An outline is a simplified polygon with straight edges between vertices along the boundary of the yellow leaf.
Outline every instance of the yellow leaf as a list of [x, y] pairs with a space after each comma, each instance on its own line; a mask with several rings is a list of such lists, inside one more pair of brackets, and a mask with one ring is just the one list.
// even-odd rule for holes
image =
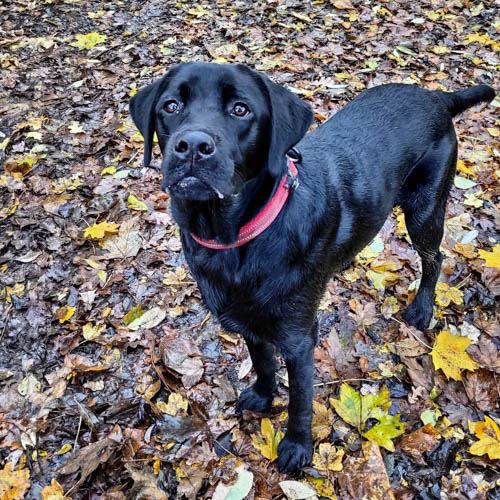
[[112, 223], [105, 221], [98, 224], [94, 224], [85, 229], [84, 236], [91, 239], [101, 239], [105, 237], [105, 235], [117, 233], [119, 228], [120, 224]]
[[112, 166], [108, 166], [110, 167], [106, 167], [101, 171], [100, 175], [103, 176], [107, 174], [111, 174], [111, 175], [115, 174], [117, 170], [116, 167]]
[[312, 462], [314, 467], [320, 470], [341, 471], [342, 469], [342, 459], [345, 452], [342, 448], [338, 448], [329, 443], [321, 443], [319, 446], [318, 451], [314, 453]]
[[70, 319], [73, 315], [76, 309], [70, 306], [63, 306], [58, 309], [55, 314], [55, 319], [58, 319], [60, 324], [64, 323]]
[[161, 380], [159, 379], [153, 381], [153, 378], [149, 375], [145, 375], [137, 386], [136, 391], [147, 400], [150, 400], [157, 394], [161, 387]]
[[43, 488], [40, 493], [41, 495], [41, 500], [71, 500], [71, 498], [64, 495], [64, 492], [61, 486], [56, 479], [52, 479], [51, 484]]
[[313, 410], [314, 410], [312, 422], [312, 429], [313, 437], [315, 441], [319, 441], [324, 439], [328, 437], [330, 433], [334, 418], [333, 411], [317, 401], [313, 400]]
[[457, 172], [465, 175], [469, 175], [472, 177], [477, 178], [477, 175], [473, 169], [466, 165], [465, 161], [461, 160], [457, 160]]
[[177, 393], [171, 393], [168, 398], [168, 402], [161, 409], [161, 411], [170, 415], [175, 416], [182, 413], [187, 411], [188, 407], [188, 400], [184, 399], [182, 395]]
[[99, 270], [97, 274], [99, 279], [101, 280], [102, 284], [105, 284], [107, 280], [107, 272], [103, 270]]
[[379, 419], [386, 415], [391, 403], [388, 390], [385, 386], [381, 388], [377, 395], [370, 394], [363, 396], [346, 382], [341, 387], [339, 400], [330, 398], [330, 402], [340, 417], [346, 422], [358, 428], [363, 426], [369, 418], [374, 418]]
[[1, 141], [0, 144], [0, 151], [4, 151], [9, 143], [10, 142], [10, 138], [8, 137]]
[[71, 43], [70, 45], [82, 50], [88, 49], [92, 48], [98, 44], [103, 43], [107, 39], [107, 35], [101, 35], [96, 32], [92, 32], [87, 34], [75, 34], [76, 41]]
[[275, 432], [274, 428], [269, 418], [265, 418], [261, 420], [261, 432], [263, 439], [255, 435], [251, 435], [253, 447], [260, 451], [263, 456], [271, 461], [277, 460], [278, 454], [278, 446], [284, 435], [282, 431], [279, 430]]
[[318, 495], [327, 498], [331, 500], [338, 500], [338, 498], [335, 494], [334, 486], [331, 481], [327, 478], [315, 478], [311, 476], [307, 476], [308, 482], [313, 485]]
[[446, 283], [442, 282], [438, 282], [436, 286], [436, 290], [435, 303], [441, 307], [445, 307], [449, 306], [451, 302], [455, 303], [457, 305], [461, 305], [463, 302], [463, 294], [460, 290], [455, 287], [449, 287]]
[[480, 250], [478, 252], [481, 259], [485, 260], [484, 267], [490, 267], [500, 269], [500, 244], [496, 244], [491, 252]]
[[0, 470], [0, 500], [17, 500], [23, 499], [25, 494], [30, 487], [29, 476], [29, 469], [14, 470], [14, 465], [8, 461], [2, 470]]
[[497, 128], [495, 128], [491, 127], [486, 129], [492, 137], [499, 137], [500, 135], [500, 130]]
[[451, 378], [455, 380], [462, 380], [461, 372], [466, 369], [473, 371], [477, 368], [477, 364], [472, 359], [466, 351], [471, 342], [469, 338], [453, 335], [446, 330], [440, 332], [437, 337], [432, 351], [430, 353], [436, 370], [441, 369], [447, 378]]
[[130, 210], [141, 211], [148, 211], [148, 208], [146, 204], [133, 195], [129, 195], [127, 199], [128, 207]]
[[94, 326], [90, 321], [83, 326], [83, 337], [87, 340], [93, 340], [101, 335], [102, 332], [106, 329], [105, 325], [96, 325]]
[[444, 46], [435, 46], [431, 48], [431, 51], [435, 53], [436, 54], [448, 54], [451, 52], [449, 48]]
[[184, 314], [184, 310], [181, 306], [177, 305], [169, 309], [168, 313], [171, 318], [173, 318], [181, 316]]
[[363, 436], [373, 442], [383, 447], [389, 451], [394, 452], [395, 450], [392, 439], [404, 433], [404, 424], [400, 420], [400, 415], [398, 414], [394, 416], [390, 415], [383, 416], [377, 424], [370, 428], [367, 432], [363, 433]]
[[452, 250], [457, 253], [469, 259], [476, 258], [477, 254], [476, 250], [473, 244], [467, 244], [457, 243], [453, 249]]
[[473, 193], [469, 193], [465, 195], [464, 205], [471, 206], [477, 208], [479, 208], [483, 206], [483, 200], [478, 196], [484, 193], [481, 191]]
[[391, 285], [396, 283], [400, 279], [400, 275], [398, 273], [394, 273], [389, 271], [380, 271], [367, 270], [366, 275], [373, 285], [377, 290], [384, 291], [386, 285]]
[[7, 302], [11, 303], [12, 301], [11, 297], [12, 295], [16, 295], [18, 297], [22, 297], [24, 294], [25, 289], [25, 285], [22, 283], [16, 283], [13, 287], [7, 286], [5, 290], [6, 290], [6, 298]]
[[500, 428], [494, 420], [487, 416], [485, 416], [485, 422], [474, 422], [476, 423], [469, 422], [469, 428], [479, 439], [479, 441], [474, 443], [469, 450], [471, 454], [478, 455], [480, 456], [488, 453], [488, 457], [492, 460], [500, 459]]
[[66, 443], [54, 454], [59, 455], [60, 455], [64, 454], [68, 452], [72, 449], [72, 445], [68, 443]]

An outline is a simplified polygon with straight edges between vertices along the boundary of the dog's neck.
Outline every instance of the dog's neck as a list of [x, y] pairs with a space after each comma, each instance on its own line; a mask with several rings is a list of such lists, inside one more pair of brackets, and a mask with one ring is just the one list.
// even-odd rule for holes
[[270, 176], [265, 169], [259, 176], [247, 181], [237, 195], [221, 199], [215, 199], [207, 201], [191, 201], [172, 197], [172, 210], [174, 218], [182, 230], [192, 233], [203, 239], [213, 239], [222, 244], [233, 244], [237, 239], [240, 228], [259, 212], [267, 203], [279, 181]]

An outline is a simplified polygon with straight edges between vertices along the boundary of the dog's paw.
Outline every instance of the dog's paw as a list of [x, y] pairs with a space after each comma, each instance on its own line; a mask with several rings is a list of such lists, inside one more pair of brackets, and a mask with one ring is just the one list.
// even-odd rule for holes
[[286, 435], [281, 441], [278, 447], [278, 458], [277, 460], [280, 472], [283, 473], [291, 474], [311, 463], [313, 447], [312, 449], [312, 443], [306, 444], [289, 439]]
[[429, 325], [432, 318], [433, 310], [432, 305], [430, 308], [426, 307], [422, 307], [414, 302], [403, 312], [403, 317], [407, 324], [415, 327], [420, 330], [424, 330], [428, 328]]
[[272, 394], [268, 395], [262, 395], [256, 392], [253, 385], [243, 391], [240, 396], [236, 405], [236, 411], [239, 415], [245, 410], [251, 410], [251, 411], [264, 413], [269, 412], [272, 406], [273, 397]]

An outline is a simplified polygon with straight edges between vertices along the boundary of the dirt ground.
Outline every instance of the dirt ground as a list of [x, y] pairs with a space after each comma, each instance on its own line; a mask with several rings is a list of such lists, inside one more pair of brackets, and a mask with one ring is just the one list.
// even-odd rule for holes
[[[280, 474], [275, 463], [277, 445], [286, 426], [286, 370], [281, 366], [279, 392], [272, 415], [234, 415], [236, 397], [252, 380], [251, 364], [242, 338], [224, 330], [207, 313], [181, 252], [178, 230], [168, 211], [168, 195], [160, 191], [159, 153], [151, 169], [142, 168], [142, 139], [129, 118], [128, 103], [135, 91], [159, 77], [174, 63], [191, 60], [248, 63], [312, 104], [318, 125], [365, 88], [391, 81], [450, 91], [482, 83], [498, 87], [500, 12], [493, 1], [287, 0], [189, 2], [157, 1], [3, 0], [0, 9], [0, 336], [0, 499], [315, 498], [368, 499], [500, 499], [499, 322], [500, 267], [499, 216], [500, 100], [474, 108], [455, 120], [460, 145], [458, 171], [449, 201], [443, 250], [445, 257], [431, 330], [420, 332], [403, 324], [401, 312], [415, 295], [421, 266], [408, 238], [402, 215], [396, 210], [374, 242], [358, 256], [353, 266], [331, 281], [319, 311], [321, 340], [316, 349], [316, 368], [313, 465], [292, 478]], [[348, 400], [363, 404], [370, 399], [384, 417], [357, 420], [341, 412]]]

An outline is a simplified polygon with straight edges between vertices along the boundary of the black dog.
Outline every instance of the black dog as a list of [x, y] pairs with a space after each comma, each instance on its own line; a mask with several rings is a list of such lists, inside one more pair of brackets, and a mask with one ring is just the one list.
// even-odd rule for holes
[[163, 156], [163, 188], [170, 191], [173, 215], [179, 225], [185, 255], [210, 311], [216, 315], [224, 328], [244, 335], [257, 375], [256, 383], [241, 394], [236, 410], [268, 411], [275, 391], [275, 349], [284, 357], [289, 376], [289, 419], [286, 435], [279, 445], [279, 469], [290, 473], [309, 463], [312, 453], [311, 421], [312, 415], [313, 353], [318, 327], [314, 314], [331, 274], [348, 266], [358, 252], [373, 239], [396, 204], [403, 208], [409, 235], [422, 260], [422, 278], [417, 296], [404, 315], [406, 321], [420, 329], [427, 328], [432, 315], [434, 292], [442, 259], [440, 248], [447, 197], [455, 173], [457, 142], [451, 118], [473, 105], [493, 99], [494, 90], [484, 85], [453, 93], [431, 92], [411, 85], [393, 84], [368, 89], [316, 130], [304, 137], [313, 117], [310, 106], [260, 74], [243, 65], [189, 63], [176, 65], [160, 80], [140, 91], [131, 101], [131, 114], [145, 141], [144, 165], [150, 164], [153, 136], [156, 131]]

